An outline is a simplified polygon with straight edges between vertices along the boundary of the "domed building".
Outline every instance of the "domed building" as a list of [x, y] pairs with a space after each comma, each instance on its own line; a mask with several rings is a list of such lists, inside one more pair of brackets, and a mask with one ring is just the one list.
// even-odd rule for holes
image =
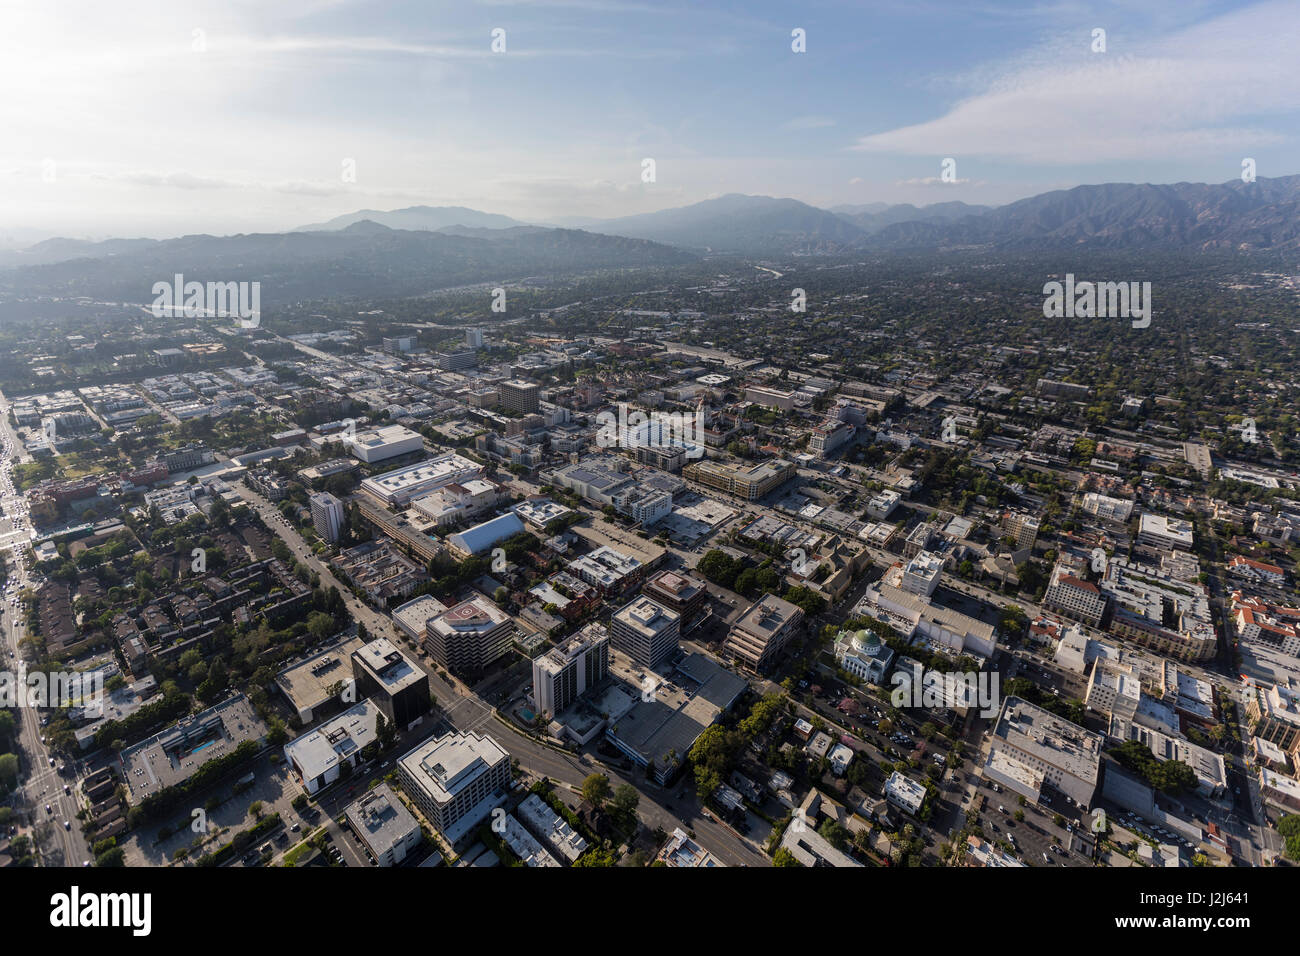
[[874, 684], [882, 684], [894, 658], [894, 651], [881, 641], [875, 632], [869, 629], [862, 629], [857, 631], [842, 631], [837, 638], [834, 648], [835, 657], [840, 667], [860, 680]]

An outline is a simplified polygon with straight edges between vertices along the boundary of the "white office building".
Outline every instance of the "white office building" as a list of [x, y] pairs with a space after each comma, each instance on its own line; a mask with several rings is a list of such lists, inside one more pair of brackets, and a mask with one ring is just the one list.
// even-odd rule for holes
[[367, 463], [373, 463], [406, 454], [423, 450], [423, 439], [420, 434], [400, 425], [387, 425], [375, 429], [356, 433], [353, 437], [343, 437], [343, 444], [355, 457]]
[[398, 761], [397, 768], [404, 790], [430, 822], [453, 846], [460, 844], [505, 799], [511, 778], [510, 755], [490, 737], [469, 732], [449, 734], [422, 742]]

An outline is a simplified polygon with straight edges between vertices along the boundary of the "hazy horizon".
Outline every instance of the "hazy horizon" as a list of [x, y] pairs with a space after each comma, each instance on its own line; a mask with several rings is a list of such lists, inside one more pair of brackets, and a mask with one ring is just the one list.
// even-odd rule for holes
[[[1300, 9], [1284, 2], [1159, 3], [1137, 12], [1113, 3], [886, 3], [868, 12], [820, 2], [793, 11], [775, 3], [655, 5], [615, 0], [485, 0], [468, 4], [369, 3], [350, 0], [291, 0], [266, 11], [251, 3], [187, 2], [164, 7], [131, 0], [123, 5], [11, 3], [0, 45], [0, 71], [13, 91], [0, 110], [8, 134], [0, 151], [0, 235], [16, 245], [51, 235], [88, 238], [279, 232], [364, 209], [459, 205], [535, 223], [618, 217], [682, 206], [730, 193], [794, 198], [815, 206], [949, 202], [996, 206], [1052, 190], [1105, 182], [1228, 182], [1249, 156], [1264, 179], [1293, 174], [1298, 107], [1290, 95], [1300, 77]], [[1105, 29], [1106, 51], [1093, 51], [1095, 29]], [[641, 181], [646, 158], [655, 160], [654, 182]], [[792, 50], [795, 29], [804, 30], [805, 53]], [[492, 51], [495, 30], [504, 30], [504, 52]], [[956, 165], [946, 182], [940, 164], [950, 156]]]

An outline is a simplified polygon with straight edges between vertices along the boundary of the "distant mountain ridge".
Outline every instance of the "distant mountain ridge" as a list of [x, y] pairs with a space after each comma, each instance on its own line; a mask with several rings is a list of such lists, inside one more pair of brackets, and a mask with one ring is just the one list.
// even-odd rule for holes
[[255, 234], [220, 237], [200, 235], [156, 242], [116, 254], [96, 255], [98, 244], [91, 244], [88, 256], [0, 272], [0, 286], [21, 294], [87, 296], [121, 302], [152, 302], [151, 285], [180, 273], [196, 281], [260, 281], [263, 305], [332, 296], [393, 297], [421, 295], [437, 289], [489, 282], [505, 283], [529, 276], [577, 275], [601, 270], [675, 266], [695, 261], [696, 256], [683, 250], [642, 240], [569, 230], [524, 228], [499, 231], [491, 238], [418, 230], [396, 230], [366, 219], [336, 231]]
[[336, 294], [411, 294], [452, 284], [498, 281], [529, 274], [573, 274], [591, 270], [666, 266], [694, 261], [701, 254], [771, 257], [949, 249], [1066, 249], [1196, 251], [1217, 250], [1290, 252], [1300, 248], [1300, 175], [1216, 184], [1098, 184], [1045, 193], [995, 208], [950, 201], [927, 206], [870, 204], [822, 209], [791, 199], [735, 194], [647, 214], [592, 222], [586, 230], [541, 226], [460, 207], [415, 206], [388, 212], [363, 210], [289, 232], [219, 237], [199, 235], [173, 239], [45, 240], [20, 251], [0, 251], [0, 285], [27, 292], [102, 295], [136, 302], [139, 282], [183, 271], [203, 272], [220, 280], [265, 278], [269, 301], [292, 289], [294, 298]]
[[1290, 250], [1300, 248], [1300, 174], [1245, 183], [1237, 179], [1221, 184], [1107, 184], [1082, 186], [1041, 194], [981, 213], [948, 221], [910, 221], [884, 227], [871, 240], [876, 246], [907, 247], [966, 245], [1012, 248], [1063, 246], [1115, 249], [1134, 249], [1157, 246], [1173, 250]]
[[449, 206], [437, 207], [419, 205], [390, 211], [365, 209], [335, 217], [325, 222], [297, 227], [292, 232], [336, 231], [366, 220], [394, 229], [435, 231], [454, 226], [499, 229], [529, 225], [503, 215], [486, 213], [460, 206]]

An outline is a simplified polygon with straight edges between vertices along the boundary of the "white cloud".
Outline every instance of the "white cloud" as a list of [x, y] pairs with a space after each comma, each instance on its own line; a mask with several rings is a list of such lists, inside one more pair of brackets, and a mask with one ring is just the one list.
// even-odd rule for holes
[[852, 148], [869, 153], [995, 158], [1028, 163], [1071, 165], [1119, 160], [1169, 160], [1236, 152], [1289, 139], [1265, 128], [1262, 119], [1296, 114], [1295, 90], [1300, 84], [1300, 8], [1290, 2], [1265, 4], [1234, 12], [1147, 42], [1112, 30], [1107, 54], [1089, 52], [1089, 32], [1074, 27], [1068, 39], [1044, 48], [1024, 62], [1012, 64], [937, 119], [861, 137]]

